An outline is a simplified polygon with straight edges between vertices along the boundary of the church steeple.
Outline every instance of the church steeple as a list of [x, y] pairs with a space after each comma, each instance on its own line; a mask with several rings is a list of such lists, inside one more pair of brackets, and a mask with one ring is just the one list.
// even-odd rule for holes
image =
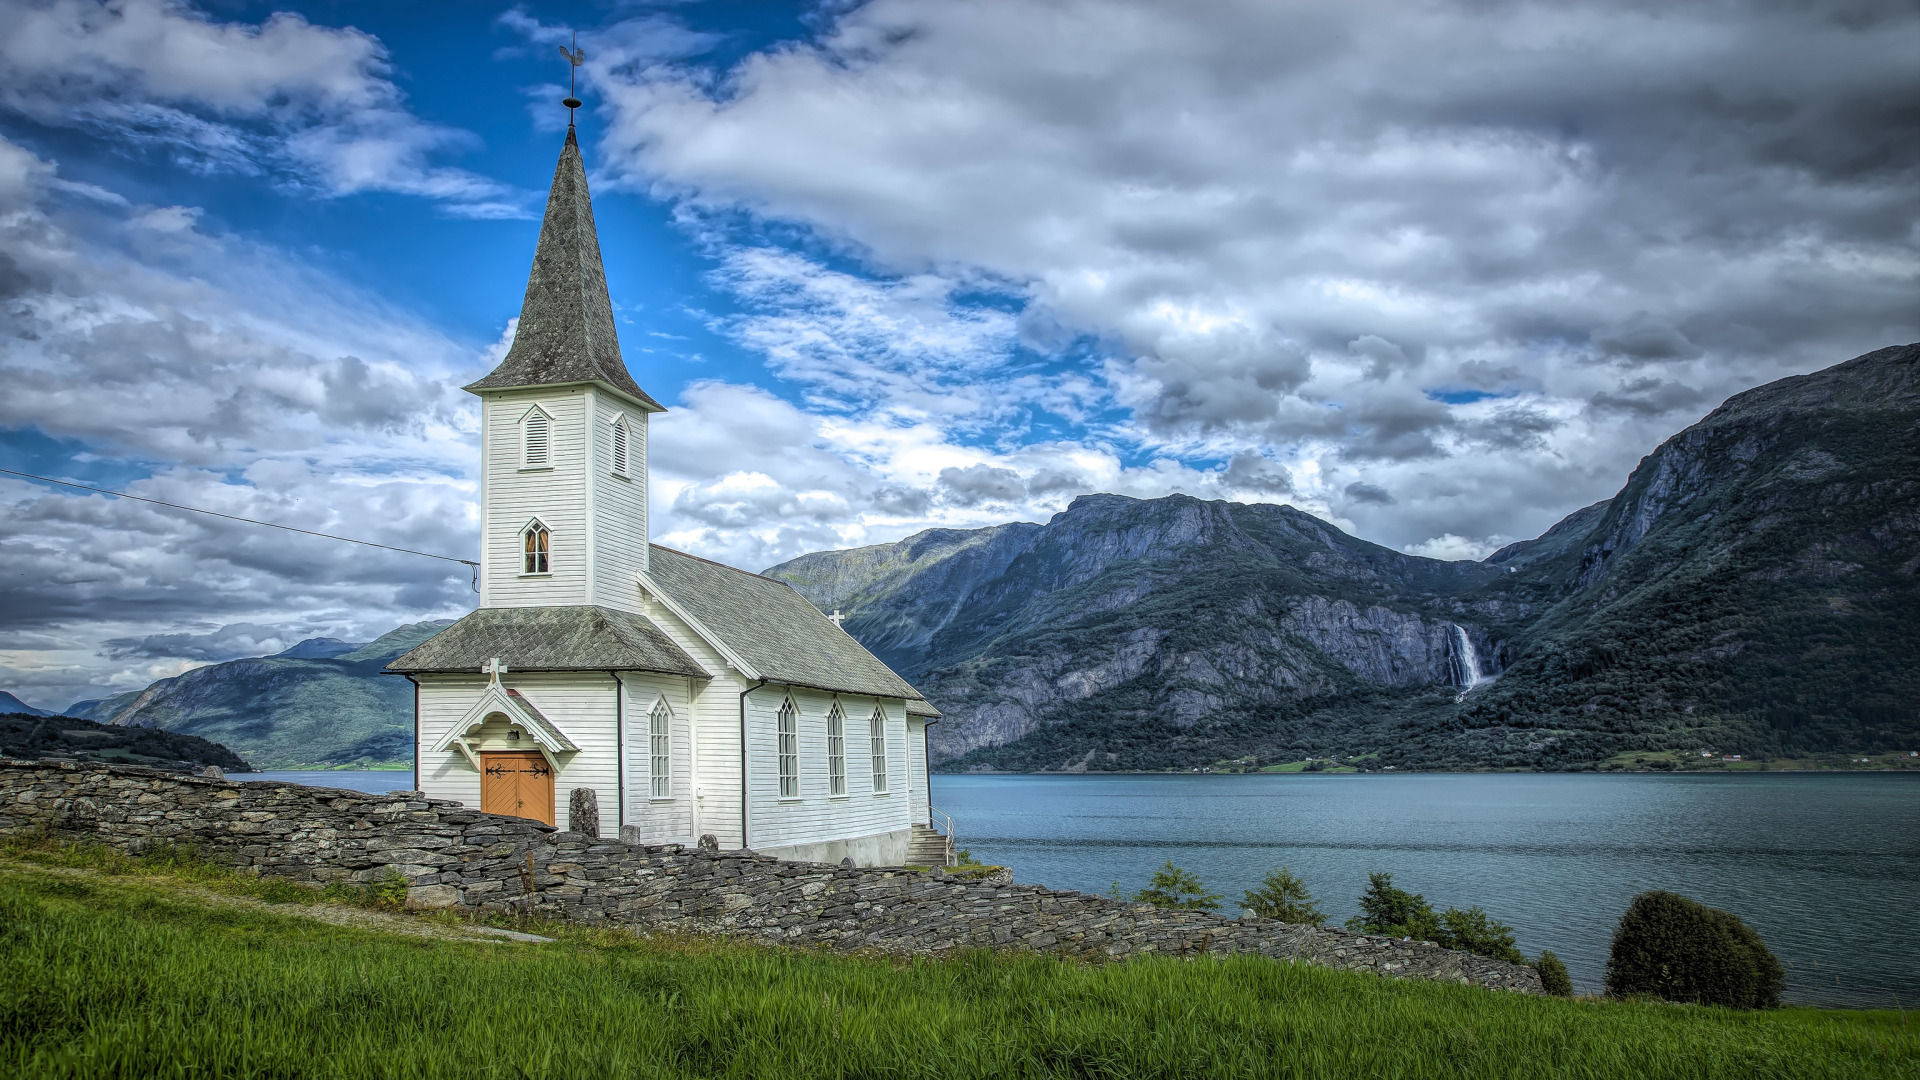
[[593, 383], [602, 384], [650, 412], [665, 410], [632, 379], [621, 358], [582, 159], [574, 128], [570, 123], [556, 169], [514, 341], [506, 357], [492, 373], [464, 388], [474, 393], [524, 387]]

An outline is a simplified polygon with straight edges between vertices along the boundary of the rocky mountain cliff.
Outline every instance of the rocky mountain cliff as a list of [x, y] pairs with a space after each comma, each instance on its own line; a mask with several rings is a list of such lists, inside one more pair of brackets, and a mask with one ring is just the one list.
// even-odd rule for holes
[[203, 667], [155, 683], [144, 690], [95, 701], [77, 702], [66, 711], [71, 715], [119, 726], [156, 728], [215, 741], [239, 753], [258, 769], [277, 769], [355, 765], [371, 767], [412, 761], [413, 687], [408, 680], [382, 673], [386, 663], [451, 624], [445, 620], [408, 624], [364, 645], [314, 638], [274, 656], [235, 660]]
[[[1509, 546], [1480, 563], [1438, 563], [1369, 544], [1288, 506], [1084, 496], [1047, 524], [925, 532], [894, 544], [808, 555], [771, 569], [825, 609], [847, 611], [846, 627], [925, 691], [947, 714], [931, 733], [936, 759], [961, 768], [1154, 768], [1208, 764], [1224, 758], [1376, 755], [1380, 765], [1569, 767], [1627, 750], [1706, 748], [1770, 752], [1920, 746], [1920, 597], [1920, 347], [1907, 345], [1741, 394], [1646, 457], [1616, 497], [1576, 512], [1537, 539]], [[1469, 657], [1493, 682], [1467, 692]]]

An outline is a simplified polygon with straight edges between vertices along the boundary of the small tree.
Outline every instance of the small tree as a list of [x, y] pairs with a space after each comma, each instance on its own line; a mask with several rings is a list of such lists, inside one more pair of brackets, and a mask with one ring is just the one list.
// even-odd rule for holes
[[1651, 891], [1635, 897], [1617, 927], [1606, 969], [1606, 990], [1613, 996], [1651, 995], [1672, 1001], [1750, 1008], [1777, 1007], [1785, 984], [1782, 966], [1756, 933], [1732, 913], [1713, 909], [1671, 892]]
[[1135, 894], [1133, 900], [1172, 910], [1215, 910], [1222, 899], [1221, 895], [1208, 893], [1203, 883], [1194, 875], [1176, 866], [1169, 859], [1162, 868], [1154, 873], [1147, 887]]
[[1326, 921], [1324, 914], [1313, 904], [1311, 895], [1300, 877], [1284, 866], [1266, 873], [1259, 889], [1244, 892], [1243, 906], [1258, 916], [1293, 924], [1321, 925]]
[[1357, 932], [1438, 942], [1445, 934], [1438, 917], [1420, 894], [1410, 893], [1393, 886], [1391, 873], [1374, 872], [1369, 874], [1369, 887], [1360, 899], [1361, 914], [1347, 921], [1347, 929]]
[[1549, 995], [1559, 997], [1571, 997], [1573, 993], [1572, 986], [1568, 972], [1564, 964], [1553, 952], [1543, 950], [1533, 965], [1541, 980], [1543, 990]]
[[1512, 927], [1494, 921], [1477, 905], [1464, 910], [1449, 908], [1440, 915], [1442, 937], [1435, 940], [1449, 948], [1465, 951], [1515, 964], [1525, 964], [1525, 958], [1516, 946]]

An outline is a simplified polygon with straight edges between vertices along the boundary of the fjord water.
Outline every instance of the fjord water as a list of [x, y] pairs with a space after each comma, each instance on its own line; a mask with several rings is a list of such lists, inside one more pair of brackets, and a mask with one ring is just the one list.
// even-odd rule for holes
[[1580, 992], [1598, 991], [1613, 927], [1633, 894], [1663, 888], [1736, 913], [1759, 931], [1787, 968], [1789, 1002], [1812, 1005], [1888, 1008], [1920, 1001], [1920, 775], [1888, 774], [1592, 775], [1588, 774], [1291, 775], [933, 776], [934, 804], [953, 817], [961, 845], [982, 861], [1010, 867], [1017, 881], [1104, 894], [1115, 881], [1131, 893], [1168, 859], [1195, 873], [1237, 913], [1239, 897], [1270, 868], [1286, 864], [1304, 877], [1326, 915], [1337, 923], [1354, 914], [1369, 871], [1391, 871], [1398, 886], [1423, 894], [1434, 907], [1479, 905], [1515, 928], [1519, 946], [1531, 959], [1544, 947], [1562, 956]]

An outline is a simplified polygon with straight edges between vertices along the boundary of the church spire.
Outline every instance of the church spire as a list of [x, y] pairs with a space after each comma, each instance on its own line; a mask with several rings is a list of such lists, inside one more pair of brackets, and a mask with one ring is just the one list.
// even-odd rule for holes
[[595, 383], [607, 386], [653, 412], [665, 410], [633, 381], [621, 358], [583, 164], [574, 128], [570, 123], [557, 166], [514, 341], [504, 360], [493, 372], [464, 389], [474, 392], [532, 386]]

